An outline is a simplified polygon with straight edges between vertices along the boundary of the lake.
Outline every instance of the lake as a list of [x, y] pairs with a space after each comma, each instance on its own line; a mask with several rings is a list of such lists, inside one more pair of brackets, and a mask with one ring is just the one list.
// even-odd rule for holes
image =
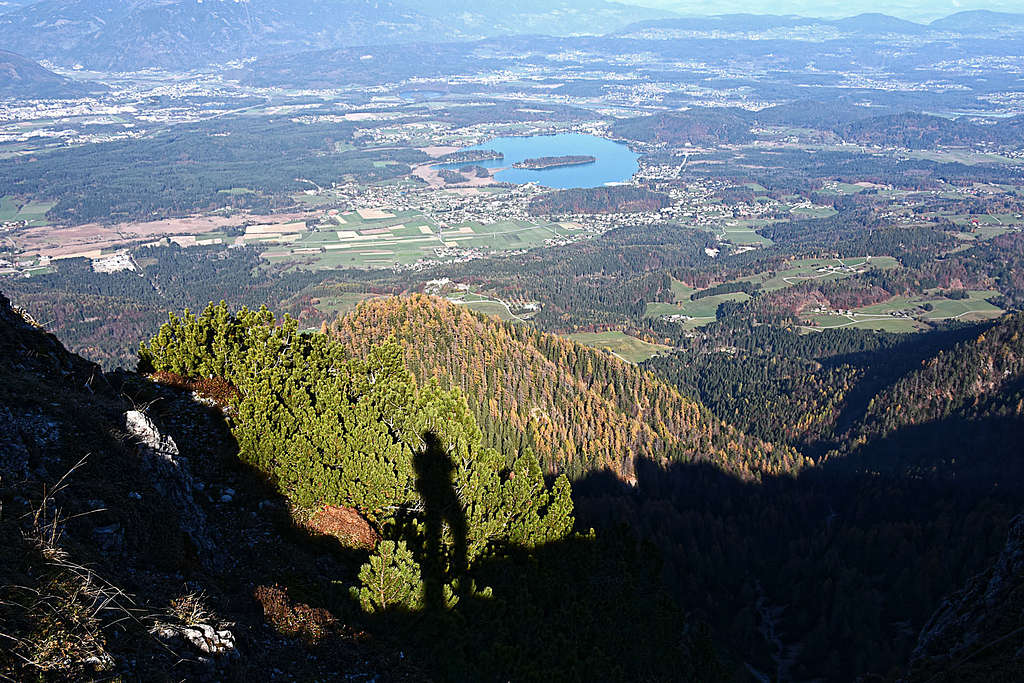
[[[599, 187], [609, 184], [627, 182], [638, 169], [637, 155], [624, 144], [591, 135], [577, 134], [559, 134], [538, 136], [499, 137], [473, 147], [468, 147], [463, 150], [492, 149], [504, 154], [504, 159], [467, 163], [446, 164], [442, 167], [457, 169], [465, 166], [478, 165], [487, 168], [503, 168], [493, 176], [499, 181], [520, 184], [535, 182], [546, 187], [562, 189]], [[588, 164], [558, 167], [540, 170], [509, 168], [515, 163], [529, 158], [569, 156], [567, 155], [585, 155], [595, 157], [596, 161]]]

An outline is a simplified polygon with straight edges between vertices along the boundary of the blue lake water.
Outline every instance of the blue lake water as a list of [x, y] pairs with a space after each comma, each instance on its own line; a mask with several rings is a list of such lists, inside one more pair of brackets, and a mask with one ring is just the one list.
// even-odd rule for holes
[[[504, 159], [469, 163], [446, 164], [442, 166], [455, 169], [467, 166], [478, 165], [487, 168], [503, 168], [493, 176], [500, 181], [519, 184], [534, 182], [547, 187], [562, 189], [599, 187], [612, 183], [620, 183], [628, 181], [638, 169], [637, 154], [631, 151], [626, 145], [592, 135], [574, 134], [559, 134], [539, 136], [500, 137], [464, 150], [492, 149], [504, 154]], [[589, 154], [597, 159], [593, 163], [536, 170], [511, 168], [512, 164], [530, 158]]]

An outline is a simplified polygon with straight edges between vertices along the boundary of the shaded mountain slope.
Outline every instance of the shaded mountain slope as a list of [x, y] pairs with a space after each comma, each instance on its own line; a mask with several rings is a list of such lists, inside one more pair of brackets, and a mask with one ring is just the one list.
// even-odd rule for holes
[[83, 83], [61, 76], [22, 56], [5, 50], [0, 50], [0, 97], [14, 97], [23, 99], [44, 98], [71, 98], [78, 97], [106, 89], [102, 85]]
[[576, 478], [589, 471], [607, 468], [629, 481], [639, 458], [667, 462], [708, 461], [744, 478], [800, 470], [805, 461], [789, 447], [776, 446], [747, 436], [711, 415], [706, 409], [640, 369], [591, 348], [524, 326], [502, 323], [436, 298], [419, 295], [370, 300], [336, 322], [335, 332], [355, 352], [393, 336], [403, 345], [407, 364], [420, 382], [436, 377], [444, 387], [457, 387], [468, 397], [485, 434], [506, 452], [531, 447], [549, 472], [565, 472]]
[[[913, 428], [950, 419], [979, 422], [995, 419], [1013, 419], [1018, 425], [1024, 417], [1024, 313], [1005, 316], [982, 334], [941, 351], [874, 396], [868, 404], [863, 418], [842, 440], [847, 451], [863, 448], [872, 449], [872, 443]], [[947, 447], [940, 456], [948, 460], [941, 471], [951, 476], [960, 471], [967, 475], [979, 459], [991, 460], [999, 455], [966, 445], [963, 451]], [[1024, 472], [1024, 456], [1009, 460], [1000, 457], [988, 464], [1015, 472]], [[898, 461], [902, 467], [911, 465], [904, 456]], [[875, 462], [876, 467], [886, 467], [886, 459]], [[934, 465], [935, 455], [928, 458]]]
[[[897, 679], [916, 646], [912, 680], [983, 680], [986, 672], [1010, 681], [1019, 661], [1019, 636], [1010, 626], [1019, 622], [1019, 570], [994, 570], [955, 596], [933, 617], [942, 600], [990, 564], [1003, 546], [1010, 521], [1024, 506], [1024, 454], [1019, 443], [1024, 430], [1024, 376], [1021, 372], [1021, 317], [1010, 315], [985, 332], [934, 355], [875, 395], [865, 420], [847, 435], [838, 435], [843, 448], [794, 477], [763, 477], [760, 485], [748, 485], [700, 463], [661, 467], [641, 462], [635, 488], [590, 479], [575, 488], [578, 519], [599, 529], [627, 522], [665, 552], [667, 571], [681, 601], [710, 615], [722, 643], [745, 654], [745, 661], [771, 678], [845, 680], [868, 674]], [[971, 657], [957, 674], [942, 678], [943, 669]], [[1002, 576], [991, 601], [985, 596], [993, 576]]]
[[984, 572], [974, 577], [960, 590], [946, 598], [923, 629], [904, 680], [912, 682], [929, 681], [959, 681], [965, 683], [1014, 680], [1024, 668], [1024, 515], [1018, 515], [1011, 524], [1005, 545], [993, 565]]

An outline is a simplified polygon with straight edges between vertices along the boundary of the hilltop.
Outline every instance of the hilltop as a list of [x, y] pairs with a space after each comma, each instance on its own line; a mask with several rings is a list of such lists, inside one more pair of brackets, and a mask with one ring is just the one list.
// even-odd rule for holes
[[106, 89], [100, 85], [80, 82], [61, 76], [22, 56], [5, 50], [0, 50], [0, 97], [37, 98], [73, 98]]
[[549, 472], [565, 472], [574, 478], [605, 468], [630, 481], [640, 459], [661, 462], [709, 462], [743, 478], [797, 471], [806, 464], [794, 450], [748, 437], [709, 413], [707, 409], [642, 370], [616, 358], [564, 338], [480, 315], [438, 298], [418, 295], [368, 300], [335, 323], [335, 333], [355, 353], [393, 337], [402, 345], [407, 364], [420, 383], [436, 378], [444, 388], [453, 387], [472, 399], [472, 408], [489, 442], [506, 450], [532, 449]]

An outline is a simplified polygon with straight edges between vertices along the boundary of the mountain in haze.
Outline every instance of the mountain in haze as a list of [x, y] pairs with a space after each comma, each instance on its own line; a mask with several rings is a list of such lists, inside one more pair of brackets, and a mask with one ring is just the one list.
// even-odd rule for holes
[[875, 12], [861, 14], [847, 18], [832, 20], [827, 22], [841, 30], [858, 33], [883, 33], [920, 34], [926, 31], [925, 27], [917, 23]]
[[150, 67], [184, 69], [237, 59], [350, 46], [450, 41], [513, 33], [575, 34], [608, 32], [638, 19], [664, 16], [668, 13], [597, 0], [521, 0], [493, 5], [485, 3], [417, 3], [406, 0], [208, 0], [199, 3], [193, 0], [42, 0], [0, 15], [0, 27], [8, 48], [34, 58], [104, 70], [130, 70]]
[[1015, 126], [1018, 122], [1012, 119], [992, 125], [978, 125], [963, 118], [953, 119], [918, 113], [902, 113], [877, 116], [857, 120], [835, 127], [835, 131], [845, 140], [862, 144], [891, 145], [912, 149], [932, 149], [938, 146], [969, 146], [981, 143], [1012, 143], [1019, 139]]
[[986, 36], [994, 32], [1017, 32], [1024, 29], [1024, 14], [976, 10], [961, 12], [924, 24], [877, 12], [867, 12], [843, 18], [828, 18], [807, 16], [740, 13], [647, 20], [626, 26], [618, 33], [627, 34], [650, 29], [670, 30], [700, 34], [713, 32], [726, 33], [741, 33], [791, 29], [815, 29], [864, 36], [904, 35], [921, 36], [939, 32]]
[[0, 49], [0, 97], [7, 97], [27, 99], [42, 98], [73, 98], [104, 90], [104, 86], [92, 83], [85, 83], [61, 76], [18, 54]]
[[737, 13], [705, 16], [676, 17], [643, 21], [632, 24], [622, 29], [621, 33], [629, 33], [645, 29], [666, 29], [699, 33], [715, 31], [726, 32], [752, 32], [824, 24], [827, 20], [791, 15], [782, 15]]
[[956, 13], [943, 18], [932, 21], [928, 26], [932, 29], [955, 32], [982, 32], [996, 30], [1015, 29], [1019, 30], [1024, 29], [1024, 13], [999, 12], [987, 10], [970, 10]]
[[841, 100], [831, 100], [826, 102], [810, 100], [799, 100], [792, 102], [773, 106], [762, 109], [753, 114], [753, 118], [761, 125], [785, 125], [823, 129], [872, 117], [878, 114], [878, 110]]

